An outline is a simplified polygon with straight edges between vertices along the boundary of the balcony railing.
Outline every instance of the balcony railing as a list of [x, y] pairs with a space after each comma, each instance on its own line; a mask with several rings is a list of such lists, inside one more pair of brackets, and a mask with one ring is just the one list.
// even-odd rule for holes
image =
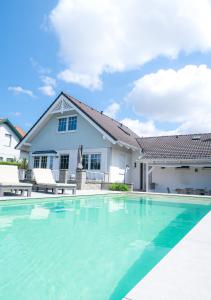
[[[86, 171], [86, 180], [89, 182], [108, 182], [108, 173], [101, 172], [95, 171]], [[52, 173], [55, 180], [56, 181], [58, 182], [60, 178], [60, 170], [52, 170]], [[74, 180], [76, 179], [76, 175], [71, 173], [70, 174], [67, 170], [67, 180]]]
[[86, 180], [89, 181], [94, 181], [103, 182], [108, 181], [108, 174], [106, 173], [95, 171], [86, 171]]

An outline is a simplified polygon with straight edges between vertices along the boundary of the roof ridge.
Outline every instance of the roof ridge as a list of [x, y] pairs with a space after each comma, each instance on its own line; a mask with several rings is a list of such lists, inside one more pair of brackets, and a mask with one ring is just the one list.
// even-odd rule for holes
[[67, 94], [67, 93], [62, 91], [62, 95], [63, 94], [68, 97], [73, 99], [86, 106], [90, 109], [94, 110], [95, 111], [101, 115], [105, 116], [106, 117], [114, 122], [118, 123], [121, 126], [123, 126], [128, 129], [132, 132], [138, 137], [139, 137], [135, 132], [125, 125], [119, 121], [115, 119], [114, 119], [107, 115], [103, 113], [103, 110], [101, 114], [101, 112], [82, 101], [78, 99], [71, 95]]
[[147, 139], [153, 138], [157, 138], [170, 137], [174, 137], [178, 136], [176, 137], [187, 136], [202, 135], [211, 135], [211, 132], [206, 132], [208, 133], [195, 133], [185, 134], [181, 134], [165, 135], [149, 136], [143, 137], [145, 136], [139, 137], [137, 138], [140, 139], [145, 139], [149, 138]]

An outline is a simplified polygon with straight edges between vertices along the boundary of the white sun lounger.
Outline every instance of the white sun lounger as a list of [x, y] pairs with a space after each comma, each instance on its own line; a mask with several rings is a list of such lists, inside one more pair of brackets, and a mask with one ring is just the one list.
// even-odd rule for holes
[[31, 196], [32, 184], [19, 182], [18, 174], [18, 170], [17, 166], [9, 165], [0, 165], [0, 197], [4, 196], [4, 192], [14, 192], [21, 191], [21, 195], [24, 195], [24, 191], [27, 191], [27, 196], [29, 197]]
[[60, 183], [56, 183], [53, 177], [51, 169], [35, 168], [33, 170], [33, 176], [35, 181], [34, 188], [36, 191], [43, 190], [47, 192], [50, 190], [55, 194], [58, 194], [58, 190], [62, 190], [62, 194], [63, 192], [64, 194], [65, 190], [72, 190], [72, 194], [76, 194], [76, 184], [70, 184]]

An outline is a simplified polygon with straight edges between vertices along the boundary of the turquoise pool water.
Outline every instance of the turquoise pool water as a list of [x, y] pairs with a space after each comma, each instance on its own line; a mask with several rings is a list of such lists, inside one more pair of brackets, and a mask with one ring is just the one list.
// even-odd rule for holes
[[0, 202], [0, 299], [9, 300], [119, 300], [127, 294], [131, 288], [153, 268], [160, 260], [211, 208], [207, 205], [201, 205], [161, 201], [135, 196], [102, 196], [71, 198], [64, 200], [39, 201], [5, 204]]

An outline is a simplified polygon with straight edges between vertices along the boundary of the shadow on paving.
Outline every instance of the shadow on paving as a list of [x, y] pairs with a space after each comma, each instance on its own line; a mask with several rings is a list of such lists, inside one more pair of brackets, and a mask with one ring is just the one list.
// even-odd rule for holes
[[[157, 235], [155, 239], [150, 242], [144, 251], [131, 267], [130, 267], [125, 275], [121, 279], [108, 300], [120, 300], [125, 297], [130, 290], [161, 260], [187, 233], [191, 230], [198, 221], [208, 213], [210, 207], [204, 207], [204, 209], [200, 209], [196, 207], [191, 209], [191, 214], [189, 209], [185, 210], [184, 212], [180, 214], [165, 228]], [[193, 213], [195, 215], [194, 222], [192, 218]]]

